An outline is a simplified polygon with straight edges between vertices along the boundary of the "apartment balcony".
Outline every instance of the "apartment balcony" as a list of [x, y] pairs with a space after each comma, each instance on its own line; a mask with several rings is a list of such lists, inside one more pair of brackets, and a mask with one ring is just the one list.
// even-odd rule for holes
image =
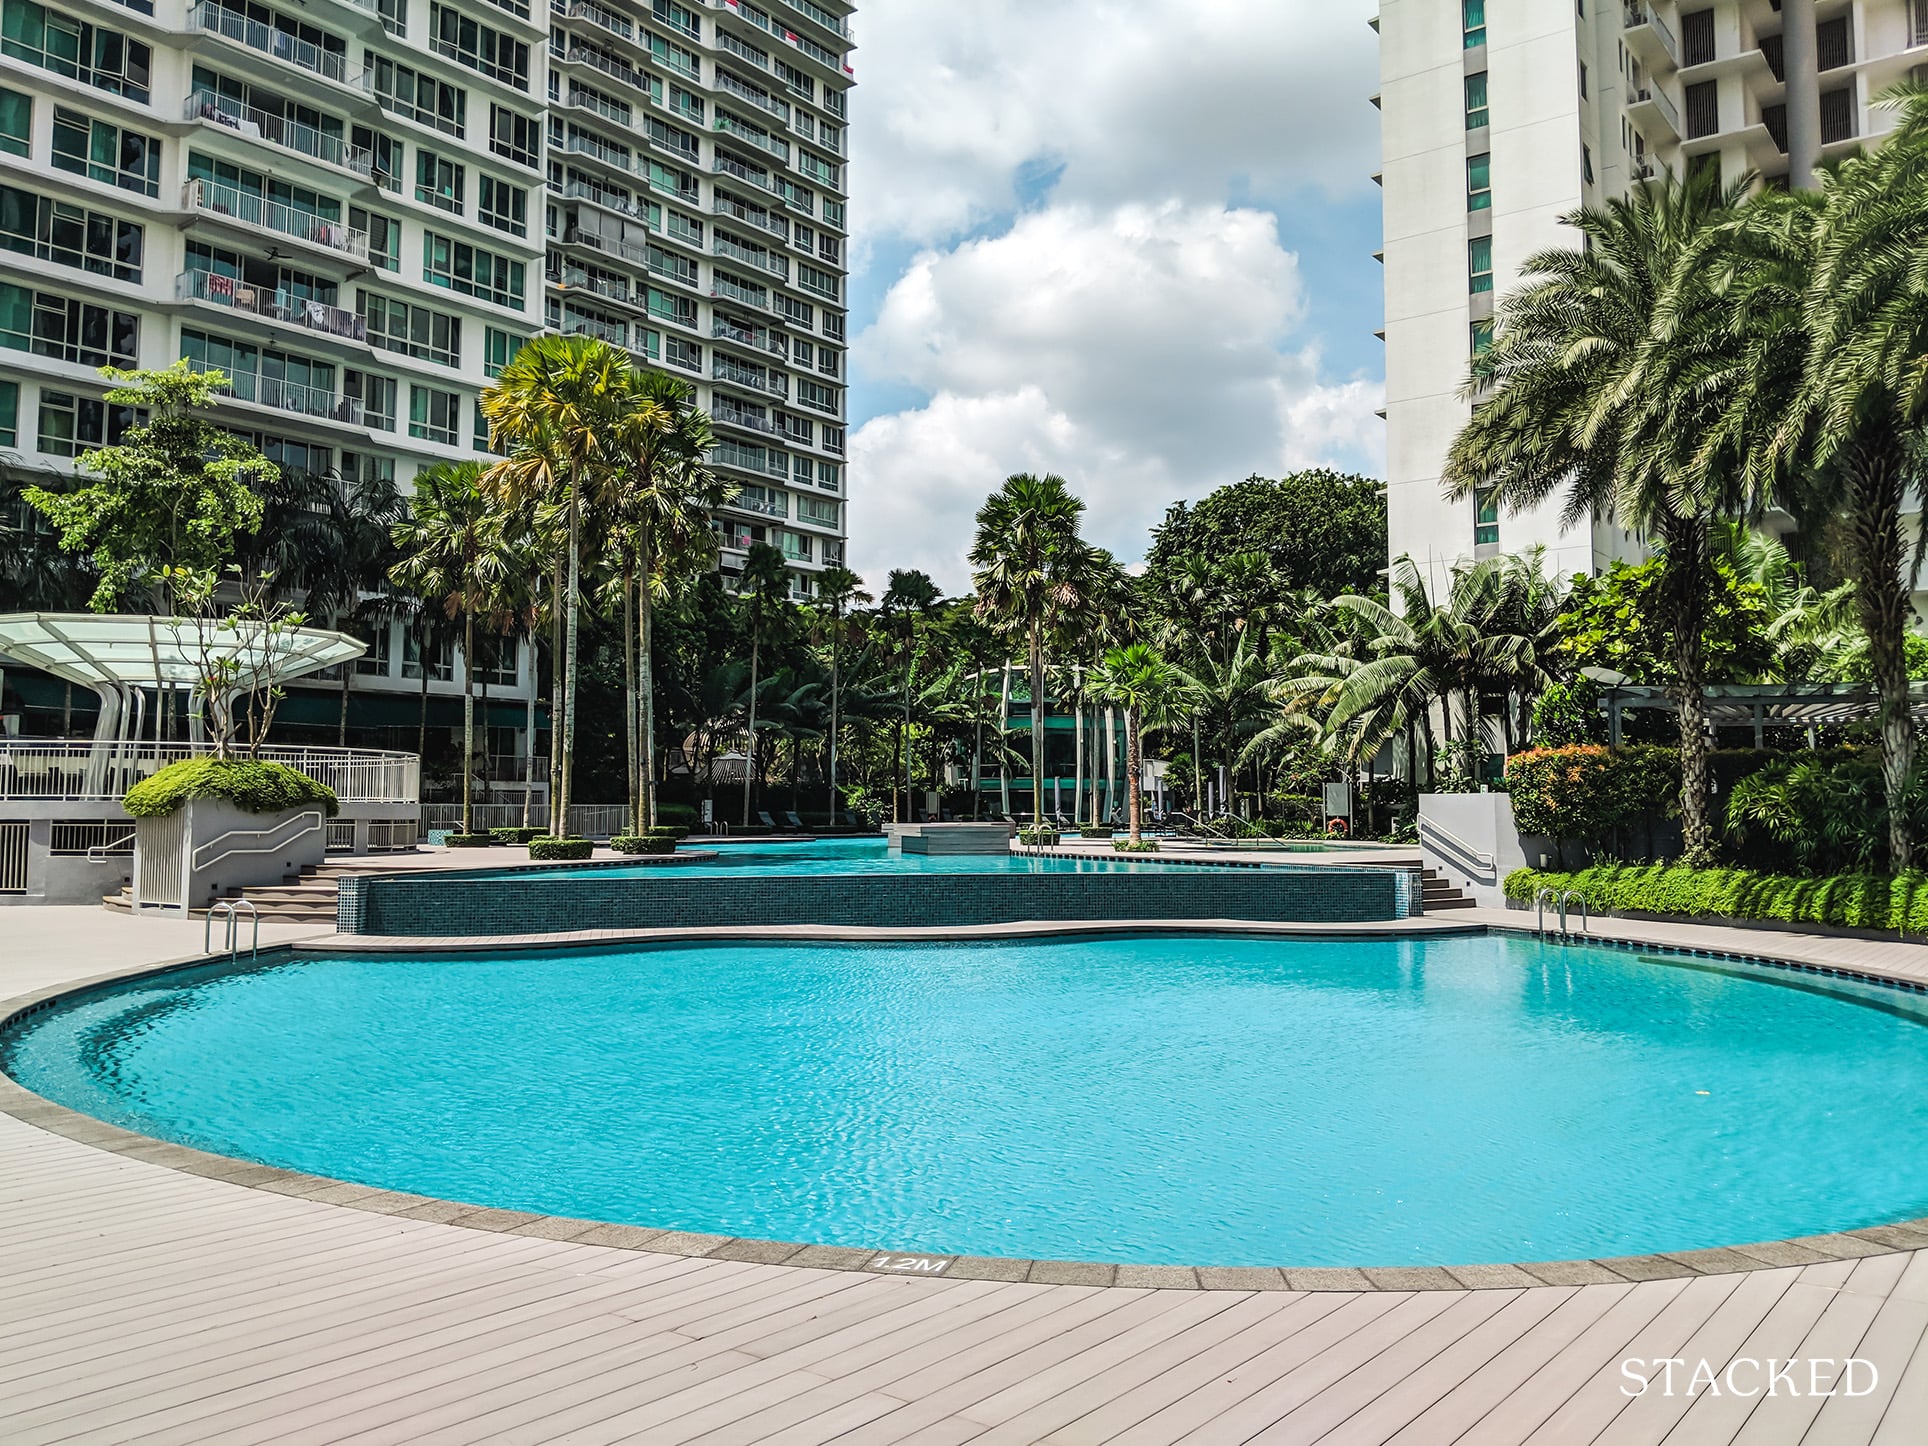
[[592, 69], [609, 78], [640, 92], [647, 98], [653, 99], [654, 94], [648, 76], [635, 69], [583, 46], [571, 45], [559, 60], [552, 59], [552, 64], [579, 65]]
[[[803, 7], [807, 0], [784, 0], [786, 8], [828, 31], [836, 46], [828, 47], [756, 10], [738, 7], [726, 8], [727, 15], [768, 33], [772, 44], [785, 47], [787, 55], [800, 54], [840, 80], [851, 73], [843, 52], [848, 43], [847, 27], [828, 12], [813, 4]], [[720, 46], [741, 55], [743, 47], [726, 31], [718, 29], [716, 33]], [[759, 64], [753, 57], [744, 56], [752, 64]]]
[[631, 20], [590, 0], [570, 0], [564, 4], [552, 4], [552, 13], [559, 18], [585, 21], [600, 28], [606, 32], [632, 44], [636, 44], [636, 28]]
[[1675, 143], [1685, 138], [1686, 132], [1677, 109], [1661, 89], [1654, 87], [1633, 91], [1627, 106], [1627, 116], [1652, 143], [1666, 144]]
[[[316, 87], [319, 93], [342, 99], [341, 91], [354, 92], [357, 98], [366, 99], [373, 91], [366, 72], [350, 75], [346, 53], [328, 50], [206, 0], [200, 0], [188, 10], [187, 27], [189, 34], [211, 37], [275, 59], [285, 72], [292, 71], [329, 83], [329, 87]], [[299, 82], [301, 77], [290, 74], [286, 78]]]
[[297, 210], [266, 198], [197, 178], [186, 183], [183, 189], [182, 209], [251, 231], [287, 237], [335, 256], [366, 264], [370, 255], [368, 234], [340, 223]]
[[581, 317], [564, 317], [558, 329], [564, 335], [585, 336], [627, 349], [628, 327], [618, 323], [603, 322]]
[[772, 311], [768, 294], [762, 287], [751, 288], [740, 286], [725, 277], [717, 276], [712, 280], [711, 298], [729, 300], [739, 305], [766, 312]]
[[587, 112], [598, 116], [609, 123], [627, 131], [633, 126], [633, 109], [579, 89], [572, 85], [567, 91], [563, 104], [564, 108]]
[[1652, 5], [1641, 0], [1629, 0], [1624, 9], [1625, 26], [1624, 39], [1629, 49], [1650, 72], [1663, 72], [1677, 69], [1682, 61], [1679, 43], [1673, 32], [1654, 10]]
[[566, 199], [586, 201], [621, 215], [653, 229], [652, 224], [645, 208], [633, 199], [581, 181], [566, 182], [560, 193]]
[[725, 437], [716, 443], [708, 459], [711, 465], [728, 467], [758, 475], [787, 479], [790, 471], [787, 456], [781, 451], [743, 444]]
[[727, 341], [743, 347], [764, 352], [788, 359], [788, 339], [784, 335], [762, 329], [747, 329], [734, 326], [720, 320], [713, 323], [711, 335], [714, 339]]
[[788, 258], [765, 251], [754, 251], [717, 236], [713, 241], [712, 254], [760, 270], [787, 281], [791, 274]]
[[765, 132], [748, 127], [727, 114], [719, 112], [715, 117], [713, 129], [720, 133], [727, 134], [743, 143], [761, 150], [787, 164], [790, 157], [790, 148], [788, 143]]
[[780, 435], [778, 428], [765, 415], [729, 406], [726, 398], [717, 398], [713, 405], [711, 415], [714, 423], [740, 428], [766, 435]]
[[746, 104], [761, 110], [786, 124], [790, 121], [792, 112], [788, 103], [750, 87], [724, 71], [716, 71], [715, 76], [715, 86], [719, 90]]
[[368, 183], [374, 183], [373, 153], [348, 144], [340, 138], [304, 124], [239, 104], [206, 90], [193, 92], [184, 105], [184, 118], [227, 130], [251, 140], [258, 140], [353, 175]]
[[341, 307], [297, 299], [283, 291], [252, 285], [231, 277], [193, 269], [176, 276], [175, 300], [202, 303], [347, 341], [367, 344], [366, 320], [354, 312]]
[[[769, 67], [767, 58], [729, 32], [719, 29], [714, 33], [718, 48], [733, 56], [738, 60], [753, 67], [767, 71]], [[742, 18], [739, 12], [733, 10], [729, 12], [733, 17]]]
[[587, 159], [625, 176], [637, 175], [633, 157], [626, 151], [596, 138], [578, 133], [570, 133], [559, 143], [552, 141], [550, 147], [551, 154], [562, 154]]
[[791, 232], [788, 220], [760, 208], [752, 208], [723, 197], [717, 197], [713, 199], [712, 214], [728, 216], [744, 225], [761, 230], [786, 242], [790, 240]]
[[828, 32], [833, 38], [847, 43], [853, 39], [847, 22], [809, 0], [776, 0], [777, 4], [786, 10], [803, 17]]
[[[361, 400], [310, 385], [259, 373], [229, 373], [227, 387], [222, 396], [225, 401], [285, 414], [358, 427], [365, 421]], [[204, 371], [210, 368], [195, 366], [193, 370]]]
[[645, 299], [626, 283], [597, 276], [577, 267], [564, 266], [545, 272], [546, 278], [551, 285], [565, 292], [582, 292], [619, 305], [640, 308], [645, 305]]
[[559, 245], [582, 247], [639, 267], [648, 267], [649, 259], [647, 246], [624, 241], [575, 226], [568, 226], [559, 239]]
[[714, 362], [711, 373], [711, 379], [785, 399], [789, 396], [788, 379], [781, 374], [745, 367], [726, 357], [717, 357]]

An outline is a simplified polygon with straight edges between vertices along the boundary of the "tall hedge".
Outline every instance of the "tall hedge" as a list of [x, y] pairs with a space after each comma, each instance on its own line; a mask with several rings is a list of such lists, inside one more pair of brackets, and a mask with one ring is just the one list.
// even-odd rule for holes
[[1678, 751], [1653, 745], [1636, 745], [1615, 750], [1599, 745], [1582, 744], [1524, 751], [1508, 759], [1506, 781], [1519, 829], [1526, 834], [1583, 842], [1598, 848], [1619, 833], [1634, 830], [1678, 813], [1679, 765]]

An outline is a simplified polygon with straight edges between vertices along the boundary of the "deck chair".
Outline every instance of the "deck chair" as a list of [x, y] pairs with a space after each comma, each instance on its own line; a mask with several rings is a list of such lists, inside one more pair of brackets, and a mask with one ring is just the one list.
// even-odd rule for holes
[[804, 823], [796, 811], [785, 811], [783, 817], [787, 826], [798, 832], [806, 831]]
[[758, 810], [756, 816], [762, 825], [774, 831], [777, 826], [769, 811]]

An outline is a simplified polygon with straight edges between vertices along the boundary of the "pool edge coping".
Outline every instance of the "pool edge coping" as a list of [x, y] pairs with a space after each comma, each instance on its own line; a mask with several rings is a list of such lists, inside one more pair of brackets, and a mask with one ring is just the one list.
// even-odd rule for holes
[[[921, 1278], [1202, 1291], [1385, 1292], [1458, 1291], [1639, 1283], [1830, 1263], [1928, 1249], [1928, 1216], [1787, 1239], [1630, 1256], [1473, 1265], [1304, 1267], [1209, 1267], [991, 1257], [790, 1242], [649, 1228], [476, 1205], [368, 1186], [208, 1152], [134, 1132], [44, 1098], [0, 1071], [0, 1114], [93, 1148], [251, 1189], [367, 1212], [487, 1232], [669, 1255]], [[1227, 921], [1059, 921], [918, 929], [839, 926], [592, 931], [584, 934], [426, 941], [407, 937], [318, 935], [269, 946], [258, 955], [264, 961], [355, 940], [343, 953], [462, 952], [482, 946], [531, 952], [625, 942], [769, 940], [878, 942], [895, 938], [912, 942], [1130, 932], [1272, 933], [1306, 938], [1409, 932], [1455, 936], [1535, 933], [1532, 925], [1441, 921], [1417, 931], [1412, 920], [1346, 926]], [[219, 955], [195, 954], [106, 972], [0, 1000], [0, 1033], [72, 996], [158, 974], [219, 962]], [[1928, 994], [1921, 982], [1870, 969], [1828, 967], [1762, 954], [1684, 948], [1589, 937], [1590, 944], [1775, 967]]]

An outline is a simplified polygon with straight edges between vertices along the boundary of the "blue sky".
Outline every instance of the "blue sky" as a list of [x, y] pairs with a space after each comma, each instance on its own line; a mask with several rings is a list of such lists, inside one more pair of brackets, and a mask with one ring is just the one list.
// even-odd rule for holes
[[1133, 562], [1168, 503], [1247, 476], [1324, 462], [1377, 474], [1383, 453], [1381, 316], [1376, 155], [1374, 0], [975, 0], [963, 7], [925, 0], [871, 0], [858, 13], [852, 173], [851, 564], [878, 583], [890, 566], [921, 566], [952, 591], [967, 585], [963, 556], [977, 504], [1012, 471], [1060, 471], [1088, 501], [1088, 534]]

